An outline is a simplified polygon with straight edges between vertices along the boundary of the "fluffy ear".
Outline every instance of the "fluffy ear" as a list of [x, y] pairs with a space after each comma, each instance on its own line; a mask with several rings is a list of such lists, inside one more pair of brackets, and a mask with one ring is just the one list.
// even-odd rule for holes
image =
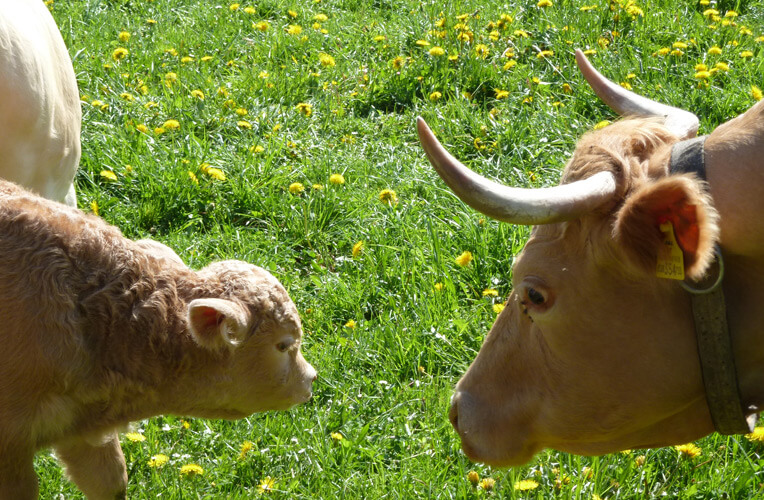
[[650, 273], [656, 273], [659, 257], [667, 251], [665, 242], [671, 237], [665, 231], [667, 222], [671, 223], [676, 241], [683, 257], [684, 273], [689, 279], [699, 279], [705, 274], [714, 257], [714, 245], [717, 241], [719, 232], [717, 222], [718, 216], [701, 182], [693, 176], [677, 175], [644, 184], [636, 189], [626, 200], [618, 212], [613, 234], [615, 240], [633, 261], [641, 268]]
[[248, 315], [241, 306], [229, 300], [213, 298], [197, 299], [191, 301], [188, 306], [188, 318], [191, 335], [200, 346], [212, 349], [218, 349], [237, 345], [245, 339], [248, 323]]

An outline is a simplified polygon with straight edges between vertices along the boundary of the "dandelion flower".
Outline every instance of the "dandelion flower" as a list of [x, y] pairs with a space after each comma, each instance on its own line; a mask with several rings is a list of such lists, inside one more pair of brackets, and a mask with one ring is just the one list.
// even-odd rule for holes
[[263, 146], [259, 145], [255, 145], [251, 147], [250, 146], [249, 151], [254, 154], [258, 154], [264, 152], [265, 150], [265, 148]]
[[341, 185], [345, 183], [345, 179], [343, 175], [338, 173], [333, 173], [335, 174], [331, 174], [329, 179], [330, 183], [335, 184]]
[[391, 61], [391, 65], [394, 69], [398, 70], [402, 68], [405, 64], [406, 60], [403, 56], [397, 56]]
[[504, 71], [509, 70], [515, 66], [517, 65], [517, 61], [511, 59], [505, 63], [503, 67]]
[[258, 486], [258, 492], [262, 494], [263, 493], [270, 492], [274, 490], [276, 484], [275, 479], [269, 476], [265, 476], [267, 477], [261, 480]]
[[100, 172], [100, 176], [105, 179], [109, 181], [114, 181], [118, 180], [116, 175], [113, 171], [109, 170], [103, 170]]
[[764, 96], [761, 89], [754, 85], [751, 88], [751, 94], [754, 99], [758, 101], [762, 100]]
[[320, 62], [322, 66], [329, 67], [333, 67], [337, 64], [336, 63], [335, 59], [330, 55], [325, 53], [320, 53], [318, 57]]
[[307, 103], [298, 103], [295, 107], [296, 110], [300, 113], [309, 118], [312, 114], [312, 105]]
[[433, 91], [429, 96], [429, 100], [434, 102], [435, 101], [439, 100], [442, 96], [442, 93], [438, 91]]
[[473, 260], [473, 256], [471, 252], [469, 251], [464, 251], [464, 252], [457, 257], [456, 257], [455, 261], [459, 266], [464, 267], [468, 265]]
[[554, 55], [554, 52], [550, 50], [543, 50], [538, 53], [537, 53], [536, 57], [539, 59], [543, 59], [551, 57]]
[[498, 297], [498, 290], [494, 289], [487, 288], [482, 291], [482, 296], [485, 297], [487, 296]]
[[144, 124], [139, 124], [137, 125], [136, 126], [136, 130], [140, 131], [138, 132], [147, 133], [148, 131], [148, 127]]
[[699, 447], [691, 443], [686, 444], [674, 446], [679, 453], [682, 458], [693, 459], [701, 455], [703, 451]]
[[695, 73], [694, 78], [701, 80], [705, 80], [710, 78], [711, 77], [711, 73], [706, 70], [702, 70]]
[[501, 303], [497, 303], [492, 305], [492, 309], [494, 313], [498, 315], [499, 314], [505, 309], [505, 304]]
[[717, 46], [712, 46], [712, 47], [708, 49], [708, 54], [711, 55], [721, 55], [722, 53], [722, 49]]
[[198, 185], [199, 183], [197, 176], [192, 172], [188, 170], [188, 174], [190, 179], [193, 183]]
[[167, 72], [164, 77], [165, 83], [168, 87], [177, 82], [178, 78], [177, 74], [173, 72]]
[[291, 35], [298, 35], [302, 33], [302, 27], [298, 25], [290, 25], [286, 28], [286, 32]]
[[229, 10], [231, 11], [235, 11], [239, 9], [240, 5], [239, 3], [233, 3], [229, 6]]
[[477, 57], [484, 59], [488, 57], [490, 51], [486, 44], [479, 44], [475, 46], [475, 52]]
[[364, 241], [359, 241], [353, 245], [352, 252], [352, 257], [356, 258], [357, 257], [362, 253], [364, 245]]
[[537, 6], [543, 8], [547, 7], [551, 7], [553, 4], [554, 3], [550, 0], [539, 0], [537, 4]]
[[434, 289], [439, 292], [443, 290], [444, 286], [445, 285], [441, 282], [438, 282], [434, 284]]
[[609, 120], [603, 120], [594, 125], [593, 129], [596, 130], [602, 129], [611, 123]]
[[124, 43], [128, 42], [131, 36], [130, 32], [125, 31], [121, 31], [118, 36], [119, 40]]
[[424, 47], [430, 46], [430, 44], [428, 41], [419, 39], [414, 43], [419, 46]]
[[304, 192], [305, 189], [303, 184], [298, 182], [291, 183], [288, 189], [291, 194], [295, 195], [299, 195]]
[[169, 458], [166, 454], [158, 454], [153, 456], [152, 456], [148, 462], [148, 466], [151, 468], [160, 468], [169, 462]]
[[330, 435], [331, 439], [334, 441], [338, 442], [344, 439], [344, 437], [341, 433], [337, 432], [332, 432]]
[[492, 478], [485, 478], [480, 481], [479, 486], [479, 487], [485, 491], [492, 491], [495, 485], [495, 480]]
[[98, 204], [96, 200], [93, 200], [90, 205], [90, 206], [92, 213], [96, 215], [97, 217], [99, 214], [99, 208]]
[[469, 471], [467, 475], [467, 478], [470, 483], [474, 486], [478, 483], [480, 479], [479, 474], [475, 471]]
[[351, 319], [347, 321], [344, 326], [347, 328], [353, 329], [355, 328], [357, 324], [355, 320]]
[[237, 122], [237, 127], [241, 128], [242, 129], [246, 129], [248, 130], [252, 128], [252, 127], [251, 123], [245, 120], [240, 120], [238, 121]]
[[131, 93], [125, 92], [124, 92], [120, 94], [120, 98], [121, 98], [129, 102], [130, 102], [134, 101], [134, 97]]
[[191, 96], [196, 98], [200, 100], [204, 100], [205, 97], [203, 92], [200, 90], [196, 89], [191, 91]]
[[209, 176], [215, 180], [224, 181], [226, 180], [226, 176], [222, 170], [217, 168], [207, 166], [203, 171]]
[[442, 47], [436, 46], [434, 47], [433, 47], [428, 51], [430, 55], [436, 57], [445, 55], [445, 51]]
[[515, 482], [514, 486], [514, 490], [519, 491], [529, 491], [535, 489], [539, 486], [539, 483], [534, 480], [530, 479], [526, 479]]
[[764, 427], [756, 426], [752, 433], [744, 435], [750, 441], [760, 443], [764, 443]]
[[162, 127], [167, 130], [178, 130], [180, 127], [180, 123], [176, 120], [172, 119], [168, 119], [170, 120], [165, 121]]
[[244, 441], [240, 447], [239, 459], [243, 459], [246, 457], [247, 453], [253, 449], [253, 443], [250, 441]]
[[745, 50], [740, 53], [740, 57], [745, 59], [753, 57], [753, 55], [754, 55], [752, 51]]
[[129, 53], [128, 49], [127, 49], [123, 47], [117, 47], [112, 53], [112, 57], [114, 61], [119, 61], [125, 58]]
[[146, 437], [142, 434], [137, 432], [129, 432], [125, 434], [125, 438], [133, 442], [142, 442], [146, 441]]
[[383, 189], [379, 194], [379, 201], [384, 204], [392, 206], [396, 205], [398, 203], [398, 199], [395, 191], [390, 189]]
[[182, 476], [191, 477], [197, 475], [203, 475], [204, 471], [202, 467], [196, 464], [189, 464], [183, 465], [180, 469], [180, 473]]
[[264, 32], [269, 30], [270, 26], [270, 24], [266, 21], [262, 20], [258, 22], [253, 24], [253, 27], [257, 30]]

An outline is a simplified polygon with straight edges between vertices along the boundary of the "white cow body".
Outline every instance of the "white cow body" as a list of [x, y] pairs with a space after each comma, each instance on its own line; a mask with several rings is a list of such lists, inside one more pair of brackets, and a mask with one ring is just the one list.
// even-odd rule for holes
[[53, 18], [41, 0], [0, 0], [0, 177], [20, 184], [47, 198], [76, 206], [76, 198], [73, 181], [80, 157], [81, 110], [76, 79], [70, 56]]

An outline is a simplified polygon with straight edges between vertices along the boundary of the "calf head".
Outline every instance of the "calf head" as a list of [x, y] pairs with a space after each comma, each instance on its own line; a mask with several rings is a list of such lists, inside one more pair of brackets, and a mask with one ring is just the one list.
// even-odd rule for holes
[[[469, 458], [500, 466], [521, 465], [546, 446], [579, 454], [599, 454], [630, 448], [662, 446], [692, 440], [713, 431], [704, 393], [688, 295], [676, 281], [657, 277], [656, 269], [665, 252], [665, 242], [672, 231], [683, 258], [682, 270], [689, 279], [703, 276], [713, 259], [714, 245], [718, 238], [717, 216], [700, 180], [691, 175], [668, 175], [667, 164], [671, 145], [698, 129], [694, 115], [643, 100], [625, 105], [616, 96], [610, 100], [639, 114], [664, 115], [662, 119], [646, 118], [624, 120], [584, 135], [565, 169], [560, 187], [528, 190], [500, 186], [467, 169], [442, 148], [422, 119], [418, 124], [420, 139], [430, 161], [444, 180], [464, 201], [487, 215], [508, 222], [537, 225], [513, 267], [513, 290], [472, 365], [457, 384], [449, 416], [462, 441], [462, 447]], [[659, 106], [656, 112], [648, 113], [643, 107]], [[583, 70], [588, 62], [578, 54]]]
[[260, 411], [285, 409], [308, 400], [312, 393], [312, 383], [316, 377], [316, 371], [304, 358], [301, 352], [302, 328], [297, 310], [283, 286], [269, 273], [261, 268], [239, 261], [225, 261], [212, 264], [199, 271], [199, 275], [212, 283], [220, 283], [222, 287], [214, 297], [193, 299], [188, 305], [188, 321], [191, 334], [197, 344], [206, 349], [217, 353], [226, 361], [213, 365], [221, 371], [216, 377], [220, 383], [213, 384], [212, 402], [206, 403], [207, 408], [198, 411], [206, 417], [241, 418]]

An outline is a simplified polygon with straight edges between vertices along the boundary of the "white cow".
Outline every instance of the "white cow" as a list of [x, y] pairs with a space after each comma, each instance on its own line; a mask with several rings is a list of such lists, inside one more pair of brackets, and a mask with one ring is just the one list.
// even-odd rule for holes
[[81, 110], [78, 89], [72, 62], [62, 37], [50, 13], [41, 0], [0, 0], [0, 177], [16, 182], [50, 199], [76, 206], [76, 197], [73, 181], [80, 157]]

